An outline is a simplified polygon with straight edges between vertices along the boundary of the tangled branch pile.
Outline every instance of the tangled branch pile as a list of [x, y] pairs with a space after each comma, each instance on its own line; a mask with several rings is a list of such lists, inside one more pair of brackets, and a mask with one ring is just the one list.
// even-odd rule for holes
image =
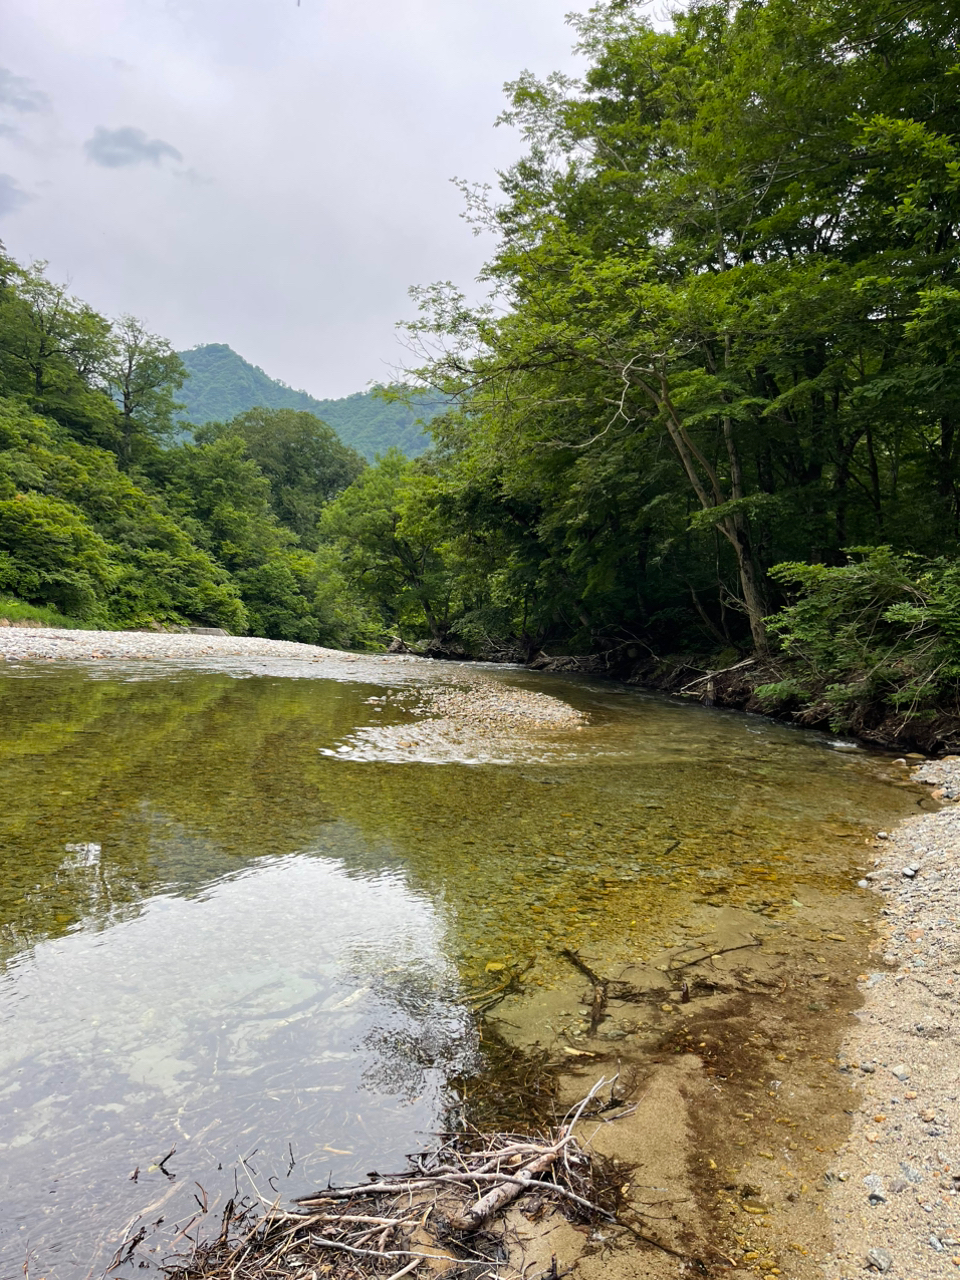
[[616, 1179], [608, 1180], [573, 1135], [574, 1125], [584, 1115], [607, 1107], [598, 1098], [601, 1080], [559, 1130], [542, 1138], [508, 1133], [451, 1135], [431, 1154], [412, 1157], [408, 1171], [354, 1186], [330, 1187], [297, 1201], [295, 1211], [264, 1204], [264, 1215], [256, 1203], [226, 1205], [219, 1234], [213, 1241], [195, 1243], [189, 1254], [170, 1260], [165, 1269], [168, 1280], [262, 1280], [275, 1275], [306, 1280], [355, 1280], [359, 1277], [386, 1277], [390, 1280], [429, 1274], [449, 1280], [475, 1280], [481, 1275], [502, 1275], [512, 1245], [499, 1217], [511, 1203], [523, 1199], [522, 1211], [532, 1219], [553, 1205], [573, 1220], [591, 1223], [616, 1221]]

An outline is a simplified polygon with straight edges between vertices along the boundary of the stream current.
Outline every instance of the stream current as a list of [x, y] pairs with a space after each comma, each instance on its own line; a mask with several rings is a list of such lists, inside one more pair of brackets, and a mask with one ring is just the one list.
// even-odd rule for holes
[[268, 661], [246, 671], [152, 664], [10, 665], [0, 684], [0, 1278], [29, 1273], [57, 1280], [100, 1275], [133, 1228], [151, 1227], [140, 1257], [160, 1258], [203, 1205], [213, 1214], [235, 1193], [290, 1198], [326, 1184], [399, 1168], [450, 1112], [453, 1079], [477, 1070], [481, 1048], [469, 998], [515, 968], [538, 990], [561, 980], [560, 948], [580, 948], [604, 970], [676, 944], [694, 908], [737, 906], [772, 921], [787, 918], [807, 892], [849, 894], [859, 875], [865, 836], [915, 809], [916, 799], [885, 762], [820, 735], [603, 684], [487, 667], [483, 682], [551, 694], [587, 714], [585, 724], [485, 741], [482, 729], [438, 728], [414, 713], [422, 684], [470, 687], [478, 668], [361, 660], [336, 671]]

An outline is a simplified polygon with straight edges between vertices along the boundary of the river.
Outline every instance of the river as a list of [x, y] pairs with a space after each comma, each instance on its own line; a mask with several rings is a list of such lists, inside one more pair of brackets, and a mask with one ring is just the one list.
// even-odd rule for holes
[[[300, 1195], [328, 1181], [396, 1167], [452, 1114], [459, 1081], [485, 1066], [472, 1000], [512, 972], [523, 972], [512, 1010], [548, 1008], [547, 993], [569, 982], [559, 950], [575, 947], [609, 968], [681, 945], [709, 912], [737, 908], [773, 929], [813, 894], [854, 894], [865, 836], [914, 808], [916, 799], [887, 761], [816, 734], [595, 682], [434, 664], [360, 662], [337, 672], [264, 663], [255, 671], [139, 663], [11, 666], [0, 682], [0, 1272], [72, 1280], [101, 1273], [133, 1224], [151, 1226], [137, 1258], [159, 1259], [194, 1215], [256, 1185], [268, 1198]], [[415, 713], [422, 688], [478, 680], [490, 688], [539, 690], [584, 713], [583, 723], [506, 735], [455, 725], [447, 731]], [[548, 1045], [560, 1032], [545, 1021], [539, 1038]]]

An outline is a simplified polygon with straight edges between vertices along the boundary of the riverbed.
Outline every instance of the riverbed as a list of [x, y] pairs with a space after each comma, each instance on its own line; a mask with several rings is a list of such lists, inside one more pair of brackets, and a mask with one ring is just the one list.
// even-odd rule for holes
[[[575, 949], [603, 973], [634, 973], [652, 988], [668, 965], [718, 953], [718, 974], [743, 970], [733, 946], [776, 950], [788, 966], [805, 946], [842, 981], [872, 937], [874, 902], [858, 885], [867, 841], [923, 801], [894, 763], [828, 737], [599, 683], [522, 672], [201, 636], [115, 638], [78, 633], [10, 637], [0, 678], [0, 1021], [0, 1275], [29, 1268], [51, 1279], [93, 1276], [109, 1264], [133, 1223], [151, 1227], [131, 1266], [160, 1259], [186, 1223], [250, 1187], [286, 1198], [401, 1162], [462, 1109], [463, 1082], [493, 1071], [475, 1009], [505, 976], [516, 975], [516, 989], [497, 1011], [508, 1039], [574, 1058], [667, 1041], [691, 1020], [666, 990], [653, 1007], [612, 1009], [596, 1038], [586, 1035], [580, 981], [561, 953]], [[850, 1006], [832, 994], [812, 1013], [826, 1042]]]

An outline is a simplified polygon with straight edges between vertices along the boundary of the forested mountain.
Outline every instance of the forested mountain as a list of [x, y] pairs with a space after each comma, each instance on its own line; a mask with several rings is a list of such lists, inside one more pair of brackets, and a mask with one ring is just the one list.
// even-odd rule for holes
[[[648, 654], [652, 664], [681, 653], [704, 667], [750, 661], [761, 702], [842, 728], [926, 723], [933, 744], [944, 716], [960, 731], [960, 36], [955, 11], [930, 0], [692, 2], [655, 30], [638, 2], [604, 0], [573, 20], [587, 68], [582, 80], [524, 75], [510, 88], [506, 120], [521, 131], [527, 149], [492, 196], [468, 187], [470, 219], [490, 231], [495, 246], [484, 272], [496, 301], [475, 308], [450, 284], [424, 287], [408, 338], [424, 352], [418, 382], [436, 389], [433, 448], [413, 459], [394, 448], [368, 466], [329, 427], [370, 454], [397, 437], [350, 434], [334, 408], [370, 413], [368, 396], [323, 403], [283, 387], [220, 346], [177, 355], [130, 319], [112, 324], [31, 271], [5, 260], [0, 295], [0, 390], [7, 400], [0, 460], [0, 590], [110, 624], [194, 617], [281, 636], [363, 645], [397, 634], [471, 652]], [[174, 404], [189, 374], [210, 390], [192, 411], [209, 419], [191, 443], [175, 443]]]
[[384, 399], [373, 392], [358, 393], [339, 399], [321, 400], [269, 377], [262, 369], [249, 363], [225, 344], [208, 344], [178, 353], [188, 375], [177, 397], [184, 406], [181, 416], [186, 423], [201, 424], [212, 421], [226, 421], [247, 410], [258, 407], [295, 409], [312, 413], [333, 427], [343, 442], [370, 460], [394, 447], [409, 457], [417, 457], [430, 445], [421, 423], [427, 423], [443, 406], [436, 395], [418, 401], [415, 408]]
[[9, 597], [16, 617], [33, 606], [86, 625], [120, 627], [199, 623], [293, 639], [354, 643], [379, 636], [383, 625], [350, 606], [342, 579], [320, 551], [317, 524], [323, 507], [362, 472], [366, 463], [313, 414], [287, 409], [259, 409], [198, 429], [196, 442], [176, 442], [175, 397], [187, 374], [169, 344], [128, 316], [112, 323], [48, 279], [41, 263], [26, 269], [0, 253], [0, 593]]

